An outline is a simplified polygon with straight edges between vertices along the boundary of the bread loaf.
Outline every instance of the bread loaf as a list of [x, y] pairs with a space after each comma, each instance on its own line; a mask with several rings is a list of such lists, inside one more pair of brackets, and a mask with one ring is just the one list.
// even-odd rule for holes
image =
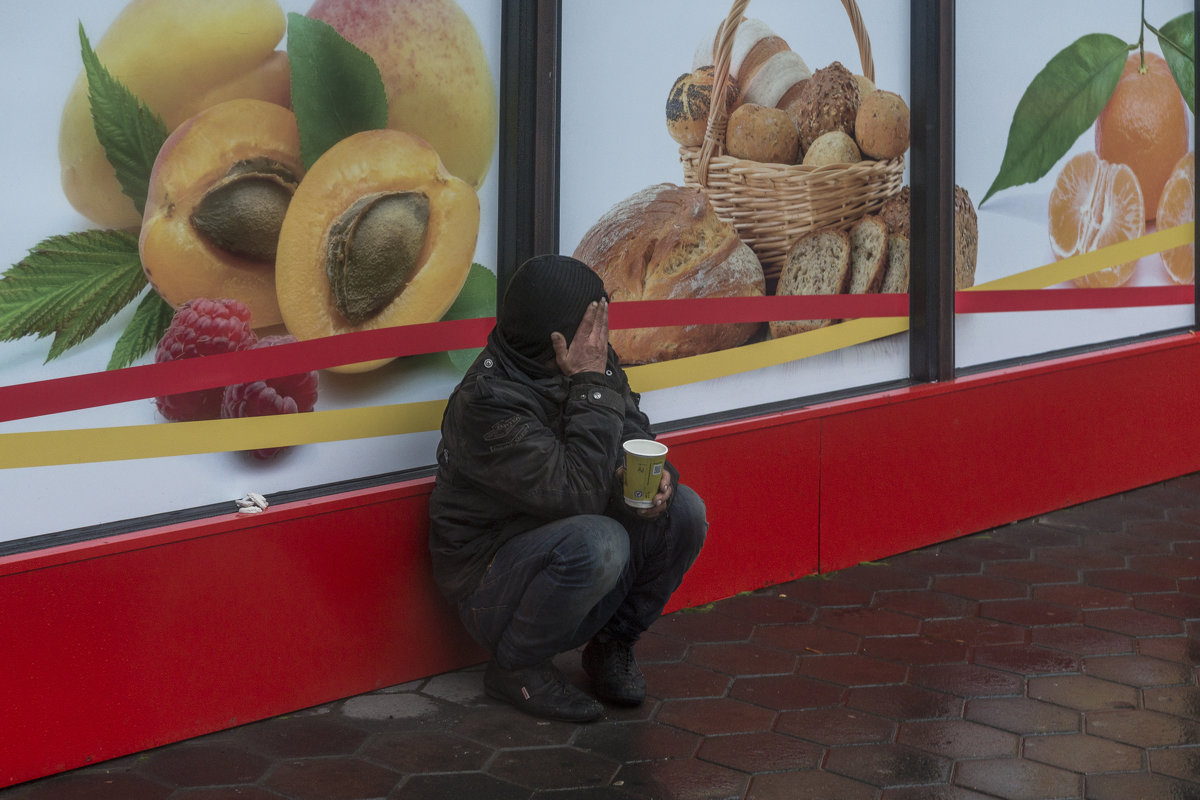
[[[978, 249], [978, 223], [976, 213], [966, 188], [955, 185], [954, 245], [955, 290], [962, 290], [974, 286]], [[906, 239], [910, 238], [910, 204], [911, 193], [908, 186], [904, 186], [898, 194], [884, 202], [879, 213], [892, 235], [903, 235]]]
[[910, 252], [909, 237], [905, 234], [896, 233], [888, 236], [888, 254], [887, 265], [880, 291], [884, 293], [909, 293]]
[[974, 286], [977, 260], [978, 238], [978, 225], [976, 213], [966, 189], [955, 185], [955, 285], [957, 291]]
[[[744, 69], [755, 69], [767, 60], [775, 53], [789, 49], [787, 42], [775, 34], [768, 24], [758, 19], [746, 18], [741, 20], [735, 33], [730, 53], [729, 73], [737, 80], [743, 73]], [[701, 39], [693, 57], [693, 69], [707, 65], [715, 65], [717, 48], [721, 25], [719, 23], [708, 35]]]
[[[799, 85], [809, 78], [811, 73], [801, 56], [797, 53], [762, 20], [748, 18], [741, 21], [735, 33], [730, 52], [729, 73], [742, 89], [740, 102], [782, 108], [799, 93]], [[694, 53], [693, 69], [715, 63], [720, 25], [702, 40]]]
[[882, 284], [887, 264], [888, 231], [886, 225], [878, 216], [866, 215], [854, 224], [849, 231], [851, 246], [851, 283], [849, 291], [853, 293], [866, 293], [877, 292]]
[[[832, 228], [827, 228], [809, 233], [799, 239], [788, 255], [776, 288], [776, 296], [830, 294], [844, 293], [850, 286], [851, 243], [849, 235], [844, 231]], [[772, 339], [827, 326], [835, 320], [817, 320], [773, 321], [769, 323]]]
[[910, 234], [910, 188], [906, 185], [896, 194], [884, 201], [879, 211], [879, 215], [888, 227], [890, 234], [901, 234], [908, 238]]
[[[751, 249], [739, 239], [732, 225], [719, 219], [702, 191], [666, 183], [651, 186], [614, 205], [584, 234], [573, 255], [599, 273], [613, 302], [714, 297], [764, 296], [766, 290], [763, 268]], [[611, 331], [610, 342], [624, 364], [644, 364], [716, 351], [743, 344], [760, 329], [759, 323], [669, 326]]]
[[774, 54], [765, 62], [754, 70], [742, 70], [742, 85], [746, 88], [741, 102], [752, 103], [776, 108], [790, 88], [808, 79], [811, 74], [800, 55], [791, 50], [786, 50]]

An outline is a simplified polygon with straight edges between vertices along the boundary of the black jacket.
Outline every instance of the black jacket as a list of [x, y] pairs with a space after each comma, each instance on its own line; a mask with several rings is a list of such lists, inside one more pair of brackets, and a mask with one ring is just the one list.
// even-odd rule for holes
[[535, 376], [492, 339], [449, 398], [441, 429], [442, 438], [437, 450], [438, 472], [430, 503], [430, 544], [435, 582], [448, 599], [458, 604], [477, 587], [496, 552], [510, 538], [551, 521], [580, 514], [608, 514], [618, 518], [635, 516], [623, 503], [615, 472], [620, 464], [622, 442], [635, 438], [653, 438], [648, 420], [638, 407], [639, 396], [632, 391], [611, 347], [605, 373], [587, 372], [567, 378], [560, 374]]

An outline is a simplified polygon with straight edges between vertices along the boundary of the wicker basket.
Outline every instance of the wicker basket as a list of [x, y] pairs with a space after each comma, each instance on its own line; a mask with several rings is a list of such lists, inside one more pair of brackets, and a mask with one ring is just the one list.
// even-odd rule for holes
[[[814, 167], [748, 161], [723, 154], [727, 116], [725, 109], [725, 90], [733, 39], [749, 0], [736, 0], [718, 34], [713, 96], [703, 145], [679, 148], [686, 185], [704, 189], [719, 217], [733, 224], [741, 239], [757, 253], [769, 282], [777, 279], [792, 246], [803, 234], [829, 226], [845, 228], [864, 215], [878, 210], [885, 200], [901, 190], [905, 158]], [[855, 0], [842, 0], [855, 33], [864, 76], [875, 79], [869, 39]]]

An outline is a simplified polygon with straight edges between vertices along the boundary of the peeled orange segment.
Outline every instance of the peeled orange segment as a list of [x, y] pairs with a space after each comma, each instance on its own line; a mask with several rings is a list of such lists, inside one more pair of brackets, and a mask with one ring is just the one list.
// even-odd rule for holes
[[[1156, 227], [1159, 232], [1181, 224], [1194, 221], [1194, 153], [1187, 153], [1175, 165], [1164, 186], [1156, 211]], [[1171, 280], [1178, 284], [1194, 284], [1194, 242], [1159, 253]]]
[[[1052, 250], [1057, 261], [1141, 236], [1145, 229], [1145, 209], [1141, 189], [1133, 171], [1125, 164], [1111, 164], [1102, 160], [1093, 152], [1087, 151], [1074, 156], [1064, 166], [1057, 178], [1049, 201], [1049, 225]], [[1120, 286], [1129, 281], [1132, 276], [1136, 262], [1126, 262], [1075, 279], [1075, 285], [1087, 288]]]

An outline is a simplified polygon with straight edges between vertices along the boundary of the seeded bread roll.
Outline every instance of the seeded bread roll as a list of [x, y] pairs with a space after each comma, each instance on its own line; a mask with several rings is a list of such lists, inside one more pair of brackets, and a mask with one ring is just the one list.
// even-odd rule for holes
[[[789, 253], [776, 288], [776, 296], [830, 294], [845, 293], [850, 285], [851, 244], [849, 235], [843, 230], [827, 228], [807, 234], [799, 240]], [[827, 326], [835, 320], [772, 321], [769, 325], [772, 338], [778, 338]]]
[[853, 138], [855, 121], [860, 101], [858, 83], [850, 72], [839, 62], [835, 61], [827, 67], [816, 70], [804, 84], [798, 98], [785, 108], [796, 122], [799, 130], [802, 151], [806, 152], [821, 134], [834, 130], [840, 130]]
[[[765, 278], [759, 259], [738, 237], [732, 225], [719, 219], [702, 191], [665, 183], [651, 186], [614, 205], [586, 232], [573, 255], [599, 273], [613, 302], [713, 297], [765, 296]], [[610, 342], [624, 364], [644, 364], [716, 351], [743, 344], [760, 329], [759, 323], [669, 326], [610, 331]]]
[[866, 215], [852, 226], [849, 232], [851, 244], [851, 293], [866, 293], [877, 292], [882, 284], [887, 264], [888, 233], [886, 224], [877, 216]]
[[[668, 133], [675, 141], [684, 146], [697, 147], [703, 143], [713, 96], [715, 92], [713, 67], [705, 66], [680, 76], [673, 85], [668, 97], [665, 110]], [[725, 109], [727, 114], [735, 107], [740, 93], [736, 82], [731, 77], [726, 81]]]

